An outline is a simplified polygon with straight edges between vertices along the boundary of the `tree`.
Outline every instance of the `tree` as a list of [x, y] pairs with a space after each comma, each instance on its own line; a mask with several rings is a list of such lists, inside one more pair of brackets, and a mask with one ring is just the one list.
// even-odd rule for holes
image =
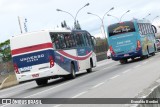
[[0, 52], [2, 55], [2, 57], [3, 61], [7, 61], [11, 60], [11, 53], [10, 44], [10, 40], [6, 40], [5, 42], [0, 43]]

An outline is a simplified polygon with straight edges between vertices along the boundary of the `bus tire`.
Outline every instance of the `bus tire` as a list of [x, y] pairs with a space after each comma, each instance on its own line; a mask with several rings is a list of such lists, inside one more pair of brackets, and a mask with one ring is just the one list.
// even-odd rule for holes
[[153, 52], [152, 55], [153, 57], [155, 54], [155, 52]]
[[146, 59], [149, 58], [149, 49], [147, 45], [147, 55], [145, 57]]
[[143, 55], [139, 57], [142, 59], [142, 60], [146, 58], [146, 57], [147, 56]]
[[128, 62], [128, 60], [126, 59], [122, 59], [118, 61], [122, 64], [124, 64]]
[[90, 61], [90, 67], [91, 68], [87, 69], [87, 73], [91, 73], [93, 70], [92, 71], [93, 63], [92, 58]]
[[48, 79], [37, 79], [39, 80], [35, 80], [38, 86], [46, 85], [48, 83]]
[[73, 63], [71, 63], [71, 70], [69, 76], [68, 74], [69, 79], [73, 79], [76, 78], [76, 72], [75, 74], [76, 70], [75, 72], [75, 67]]
[[154, 53], [153, 51], [152, 56], [154, 56], [156, 51], [156, 48], [154, 43]]

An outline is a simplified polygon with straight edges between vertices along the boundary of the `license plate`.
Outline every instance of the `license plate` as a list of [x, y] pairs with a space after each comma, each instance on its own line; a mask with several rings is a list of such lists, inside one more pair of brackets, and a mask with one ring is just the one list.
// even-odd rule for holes
[[124, 54], [125, 57], [129, 56], [129, 54]]
[[20, 71], [23, 72], [27, 72], [31, 70], [32, 68], [32, 66], [30, 66], [26, 67], [20, 68]]

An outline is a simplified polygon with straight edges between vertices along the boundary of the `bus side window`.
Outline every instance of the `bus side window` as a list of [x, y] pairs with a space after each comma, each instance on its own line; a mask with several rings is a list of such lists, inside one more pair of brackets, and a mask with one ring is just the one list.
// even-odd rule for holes
[[72, 46], [72, 47], [76, 47], [77, 43], [76, 39], [74, 34], [71, 34]]
[[151, 24], [149, 24], [149, 31], [151, 35], [153, 33], [152, 30]]
[[84, 40], [82, 36], [82, 33], [77, 33], [76, 35], [77, 45], [80, 47], [84, 46]]
[[60, 34], [60, 39], [61, 43], [60, 41], [61, 49], [63, 49], [67, 48], [66, 45], [65, 39], [64, 38], [64, 34]]
[[82, 48], [84, 45], [85, 47], [85, 41], [84, 41], [82, 33], [79, 35], [79, 36], [81, 43]]
[[88, 41], [90, 46], [92, 46], [92, 39], [90, 34], [88, 32], [87, 35]]
[[83, 33], [84, 40], [85, 42], [85, 46], [89, 46], [89, 43], [88, 38], [86, 33]]
[[66, 47], [69, 48], [70, 48], [69, 37], [68, 33], [67, 35], [66, 33], [64, 36], [66, 44]]
[[53, 43], [53, 48], [59, 49], [59, 43], [58, 38], [58, 34], [54, 33], [50, 33], [51, 37], [52, 45]]
[[80, 37], [82, 35], [78, 34], [76, 36], [77, 44], [80, 48], [82, 46], [81, 43], [82, 45]]

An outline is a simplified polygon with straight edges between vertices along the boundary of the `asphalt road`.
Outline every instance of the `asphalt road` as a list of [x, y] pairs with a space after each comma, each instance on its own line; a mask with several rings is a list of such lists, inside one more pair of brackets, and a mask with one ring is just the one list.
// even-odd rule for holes
[[[77, 75], [77, 78], [73, 80], [69, 80], [59, 79], [49, 81], [49, 84], [45, 86], [38, 87], [34, 81], [18, 85], [10, 88], [4, 89], [0, 91], [0, 98], [133, 98], [149, 86], [160, 77], [160, 53], [157, 53], [156, 55], [147, 59], [143, 60], [137, 59], [128, 63], [123, 65], [118, 62], [117, 62], [110, 60], [106, 60], [99, 62], [98, 61], [98, 66], [96, 67], [92, 73], [86, 73], [86, 71], [82, 72], [82, 73]], [[103, 104], [99, 105], [95, 104], [66, 104], [48, 104], [46, 105], [0, 105], [0, 107], [45, 107], [79, 107], [97, 107], [101, 106], [106, 107], [114, 106], [115, 107], [122, 107], [126, 105], [108, 105], [110, 104], [105, 105]]]

